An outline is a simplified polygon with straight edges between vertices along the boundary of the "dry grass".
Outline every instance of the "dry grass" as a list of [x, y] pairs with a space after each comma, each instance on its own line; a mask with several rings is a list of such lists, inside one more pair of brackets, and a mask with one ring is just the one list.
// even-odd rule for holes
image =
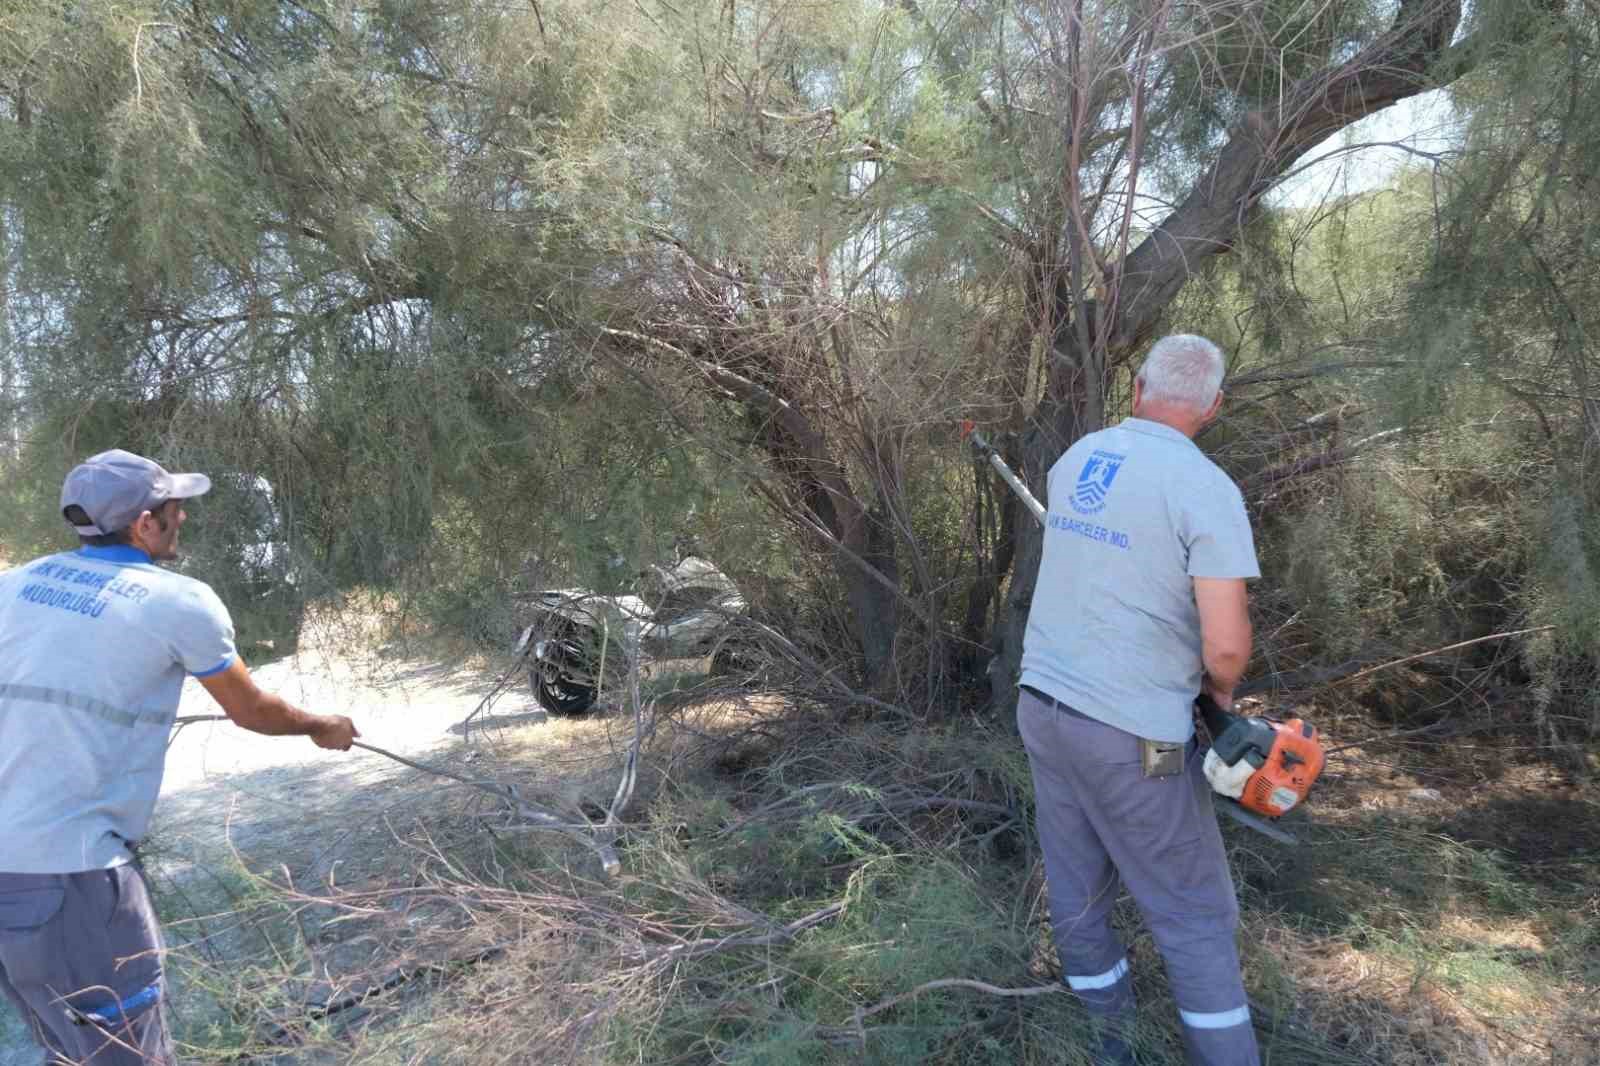
[[1274, 998], [1334, 1042], [1376, 1062], [1400, 1064], [1577, 1062], [1600, 1062], [1589, 1035], [1600, 1020], [1600, 926], [1600, 787], [1565, 775], [1510, 739], [1479, 735], [1425, 744], [1397, 737], [1349, 703], [1318, 709], [1317, 721], [1341, 731], [1326, 738], [1331, 747], [1365, 736], [1378, 739], [1340, 752], [1319, 787], [1306, 853], [1279, 864], [1241, 852], [1248, 940], [1256, 968], [1283, 973]]
[[[221, 852], [185, 861], [156, 881], [171, 938], [181, 1038], [193, 1062], [287, 1053], [296, 1062], [341, 1062], [424, 1048], [437, 1061], [527, 1061], [524, 1045], [483, 1040], [483, 1019], [507, 1016], [519, 1033], [567, 1041], [560, 1061], [585, 1061], [589, 1046], [638, 988], [619, 998], [612, 985], [631, 987], [618, 952], [645, 960], [651, 950], [693, 941], [673, 924], [655, 930], [625, 899], [638, 875], [605, 883], [590, 853], [559, 836], [507, 827], [481, 795], [397, 766], [383, 782], [366, 782], [335, 810], [318, 810], [323, 823], [345, 824], [340, 847], [313, 855]], [[424, 757], [431, 766], [515, 786], [528, 801], [567, 813], [575, 823], [596, 817], [613, 800], [619, 770], [634, 736], [634, 718], [605, 702], [593, 716], [569, 719], [513, 714], [481, 716], [465, 741]], [[644, 683], [648, 709], [668, 708], [654, 721], [651, 752], [627, 815], [637, 816], [671, 775], [689, 765], [708, 765], [747, 742], [776, 709], [769, 697], [688, 698], [678, 693], [686, 678], [660, 669]], [[688, 894], [709, 909], [706, 924], [747, 918], [743, 911], [720, 912], [721, 897], [696, 889]], [[319, 1008], [392, 983], [381, 995], [319, 1019]], [[639, 928], [622, 942], [606, 931], [633, 923]], [[538, 1001], [515, 1005], [507, 985]], [[158, 846], [151, 866], [166, 868]], [[615, 1005], [595, 1013], [597, 999]], [[574, 1018], [590, 1019], [569, 1033]]]
[[[360, 882], [317, 883], [278, 870], [227, 870], [232, 886], [210, 902], [205, 924], [231, 923], [236, 949], [211, 959], [189, 951], [190, 986], [205, 986], [217, 1009], [183, 1029], [197, 1063], [245, 1055], [287, 1063], [597, 1063], [1081, 1063], [1081, 1018], [1066, 995], [997, 996], [1055, 982], [1038, 856], [1032, 842], [1025, 760], [1006, 723], [870, 721], [801, 691], [749, 696], [689, 673], [640, 680], [648, 703], [646, 755], [627, 818], [621, 878], [602, 880], [589, 853], [552, 834], [492, 832], [473, 796], [405, 775]], [[1298, 851], [1229, 832], [1241, 894], [1246, 973], [1271, 1063], [1412, 1066], [1598, 1062], [1590, 1036], [1600, 1025], [1600, 792], [1539, 765], [1452, 754], [1432, 764], [1374, 742], [1332, 765]], [[636, 720], [616, 705], [589, 718], [550, 721], [534, 732], [518, 717], [495, 718], [444, 757], [454, 768], [516, 784], [532, 801], [594, 817], [610, 803]], [[1179, 1043], [1158, 958], [1127, 900], [1120, 910], [1138, 977], [1144, 1062], [1179, 1062]], [[1382, 731], [1356, 707], [1317, 708], [1336, 745]], [[390, 983], [392, 988], [323, 1018], [311, 1008]]]

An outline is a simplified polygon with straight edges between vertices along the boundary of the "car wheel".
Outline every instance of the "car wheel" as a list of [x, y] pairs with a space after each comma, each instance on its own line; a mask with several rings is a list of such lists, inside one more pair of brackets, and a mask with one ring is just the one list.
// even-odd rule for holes
[[530, 685], [537, 703], [549, 713], [562, 716], [582, 715], [591, 709], [597, 697], [597, 686], [587, 679], [593, 675], [588, 653], [581, 638], [570, 634], [549, 641], [543, 658], [530, 658]]

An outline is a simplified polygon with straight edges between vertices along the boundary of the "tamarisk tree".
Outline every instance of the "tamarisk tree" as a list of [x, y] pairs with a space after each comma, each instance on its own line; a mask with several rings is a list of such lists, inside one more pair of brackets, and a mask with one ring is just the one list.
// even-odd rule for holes
[[[1070, 443], [1103, 425], [1119, 378], [1153, 337], [1184, 286], [1243, 239], [1268, 193], [1324, 140], [1360, 119], [1459, 78], [1507, 42], [1504, 18], [1493, 36], [1466, 26], [1457, 0], [1410, 0], [1397, 4], [1075, 2], [934, 4], [904, 0], [894, 6], [758, 7], [677, 22], [693, 63], [697, 105], [655, 150], [660, 181], [630, 203], [658, 206], [609, 309], [608, 345], [646, 359], [675, 359], [743, 411], [766, 462], [763, 491], [835, 560], [869, 679], [886, 679], [909, 632], [939, 625], [954, 597], [966, 607], [956, 637], [1000, 650], [1002, 679], [1012, 676], [1038, 564], [1040, 533], [1015, 502], [979, 491], [999, 548], [963, 573], [936, 574], [917, 496], [950, 488], [929, 472], [929, 444], [964, 414], [1015, 432], [1010, 456], [1042, 495], [1042, 476]], [[992, 633], [982, 624], [1001, 589], [1010, 589]], [[1561, 15], [1530, 8], [1523, 24]]]
[[[164, 441], [182, 437], [182, 412], [231, 406], [250, 423], [229, 445], [277, 433], [325, 495], [329, 553], [346, 529], [398, 529], [425, 543], [434, 496], [450, 491], [483, 521], [532, 493], [506, 487], [538, 458], [537, 437], [520, 428], [554, 375], [599, 366], [653, 392], [648, 413], [746, 469], [759, 497], [826, 571], [865, 679], [880, 688], [1000, 651], [1002, 679], [1015, 668], [1041, 542], [1031, 519], [961, 458], [951, 428], [963, 416], [1000, 431], [1012, 458], [1035, 488], [1063, 450], [1114, 412], [1129, 364], [1160, 328], [1183, 288], [1248, 234], [1266, 195], [1329, 135], [1495, 59], [1525, 31], [1569, 17], [1561, 6], [1494, 0], [1464, 17], [1460, 0], [1019, 0], [696, 0], [642, 3], [319, 0], [39, 4], [0, 2], [0, 192], [14, 370], [36, 424], [79, 427], [87, 399], [116, 399]], [[380, 478], [408, 487], [381, 499], [358, 490]]]

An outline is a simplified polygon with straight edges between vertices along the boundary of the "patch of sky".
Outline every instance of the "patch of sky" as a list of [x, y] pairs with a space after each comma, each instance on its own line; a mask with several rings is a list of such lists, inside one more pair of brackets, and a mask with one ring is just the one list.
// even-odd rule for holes
[[1400, 169], [1446, 165], [1463, 140], [1463, 121], [1444, 90], [1435, 90], [1406, 100], [1347, 127], [1315, 147], [1268, 196], [1269, 205], [1281, 207], [1308, 207], [1328, 200], [1370, 191], [1388, 185]]

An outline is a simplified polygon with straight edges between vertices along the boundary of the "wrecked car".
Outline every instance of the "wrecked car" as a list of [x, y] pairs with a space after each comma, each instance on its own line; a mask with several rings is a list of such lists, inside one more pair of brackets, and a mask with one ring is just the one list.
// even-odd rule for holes
[[513, 651], [527, 665], [532, 693], [540, 706], [554, 715], [582, 715], [591, 709], [602, 690], [623, 683], [635, 667], [647, 661], [712, 657], [712, 674], [730, 672], [738, 654], [731, 637], [734, 625], [747, 606], [735, 583], [708, 561], [689, 555], [670, 567], [653, 566], [639, 574], [634, 593], [610, 596], [579, 588], [541, 590], [532, 597], [531, 615]]

